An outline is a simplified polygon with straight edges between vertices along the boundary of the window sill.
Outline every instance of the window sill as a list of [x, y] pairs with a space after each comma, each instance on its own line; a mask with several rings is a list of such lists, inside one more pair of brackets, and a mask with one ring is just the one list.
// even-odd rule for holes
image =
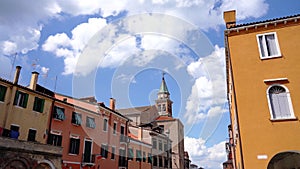
[[77, 127], [82, 125], [80, 124], [78, 124], [72, 123], [72, 125]]
[[74, 156], [78, 156], [78, 154], [74, 154], [70, 153], [67, 155]]
[[274, 56], [260, 57], [261, 60], [273, 59], [274, 57], [274, 59], [277, 58], [281, 58], [283, 56], [281, 55], [274, 55]]
[[275, 122], [288, 121], [298, 121], [298, 118], [296, 117], [292, 117], [288, 118], [282, 118], [274, 119], [270, 119], [271, 122]]

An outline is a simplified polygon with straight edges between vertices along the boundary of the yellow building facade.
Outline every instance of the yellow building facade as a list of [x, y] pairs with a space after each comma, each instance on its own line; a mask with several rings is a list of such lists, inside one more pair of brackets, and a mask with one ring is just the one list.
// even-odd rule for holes
[[226, 24], [225, 37], [228, 96], [232, 129], [230, 134], [231, 138], [230, 147], [233, 154], [233, 162], [234, 168], [241, 169], [252, 169], [256, 168], [279, 169], [285, 168], [287, 169], [300, 168], [300, 90], [299, 86], [300, 82], [300, 15], [286, 17], [259, 22], [239, 25], [235, 25], [235, 11], [229, 11], [224, 13], [224, 19]]

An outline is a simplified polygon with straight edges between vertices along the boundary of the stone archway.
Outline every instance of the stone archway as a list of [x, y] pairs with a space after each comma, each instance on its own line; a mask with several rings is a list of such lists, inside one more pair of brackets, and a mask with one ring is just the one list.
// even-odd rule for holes
[[42, 162], [41, 160], [35, 169], [55, 169], [55, 168], [51, 161], [47, 160], [42, 160]]
[[298, 152], [283, 152], [276, 154], [270, 161], [268, 165], [267, 169], [300, 169], [300, 153]]
[[5, 164], [7, 165], [4, 165], [4, 169], [29, 169], [29, 166], [26, 160], [22, 159], [14, 159], [9, 161]]

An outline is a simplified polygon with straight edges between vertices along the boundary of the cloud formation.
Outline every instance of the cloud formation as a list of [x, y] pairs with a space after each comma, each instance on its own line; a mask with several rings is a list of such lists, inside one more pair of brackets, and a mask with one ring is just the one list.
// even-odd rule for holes
[[227, 160], [226, 159], [225, 142], [226, 141], [222, 141], [216, 144], [209, 147], [208, 148], [205, 144], [205, 140], [201, 138], [185, 137], [184, 140], [185, 148], [188, 152], [190, 156], [192, 163], [198, 165], [198, 167], [202, 167], [206, 169], [213, 169], [222, 168], [222, 163]]

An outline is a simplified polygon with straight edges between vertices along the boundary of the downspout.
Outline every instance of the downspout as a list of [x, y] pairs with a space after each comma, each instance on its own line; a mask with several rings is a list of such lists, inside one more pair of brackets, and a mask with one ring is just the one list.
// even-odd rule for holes
[[[232, 80], [231, 79], [233, 89], [234, 103], [235, 109], [235, 113], [237, 124], [237, 128], [239, 136], [238, 138], [239, 142], [240, 153], [241, 157], [241, 168], [244, 169], [244, 162], [243, 153], [241, 137], [239, 121], [237, 105], [235, 89], [234, 79], [232, 67], [230, 54], [228, 38], [228, 34], [225, 29], [224, 35], [225, 39], [225, 47], [227, 50], [226, 54], [228, 59], [229, 70], [231, 75], [230, 77]], [[237, 166], [236, 161], [236, 154], [234, 153], [235, 164], [235, 168]], [[230, 117], [231, 123], [233, 122], [231, 116]]]

